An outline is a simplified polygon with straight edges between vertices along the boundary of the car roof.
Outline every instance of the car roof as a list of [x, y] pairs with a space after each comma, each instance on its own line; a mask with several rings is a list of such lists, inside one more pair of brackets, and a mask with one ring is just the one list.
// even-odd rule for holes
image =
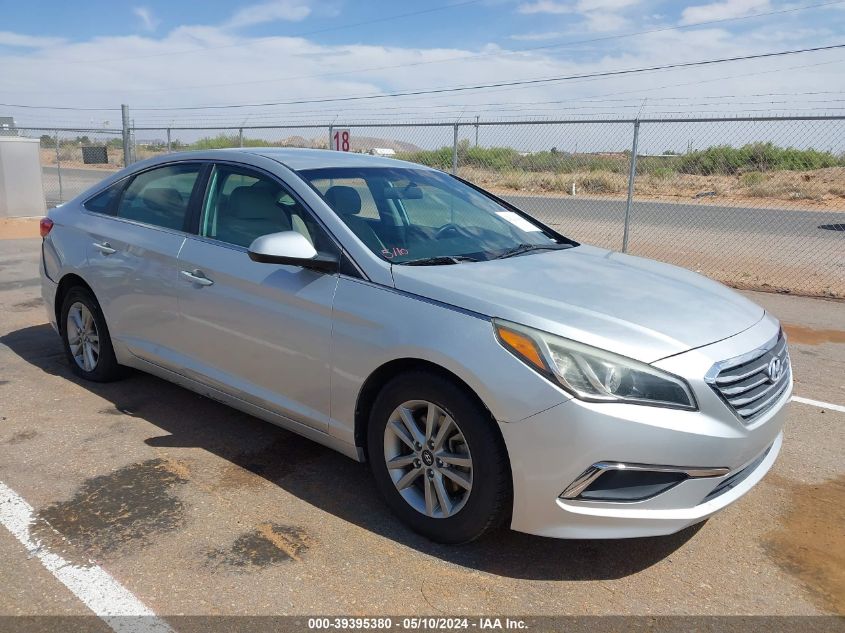
[[243, 152], [263, 156], [278, 161], [294, 171], [325, 168], [344, 167], [383, 167], [429, 169], [430, 168], [418, 164], [385, 157], [366, 154], [316, 149], [294, 148], [253, 147], [249, 148], [234, 148], [219, 150], [221, 152]]

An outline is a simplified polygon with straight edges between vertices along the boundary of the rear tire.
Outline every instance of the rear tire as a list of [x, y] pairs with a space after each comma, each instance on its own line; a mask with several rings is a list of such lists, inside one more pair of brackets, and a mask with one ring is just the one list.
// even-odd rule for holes
[[368, 428], [368, 459], [379, 491], [394, 513], [410, 528], [436, 542], [453, 544], [468, 542], [503, 524], [510, 514], [512, 499], [511, 475], [505, 446], [500, 434], [489, 414], [465, 389], [444, 377], [432, 372], [416, 371], [397, 376], [382, 388], [373, 406]]
[[59, 318], [60, 328], [65, 354], [71, 369], [76, 375], [87, 380], [98, 382], [110, 382], [124, 377], [124, 370], [117, 362], [104, 316], [97, 300], [89, 290], [79, 285], [69, 289], [63, 300]]

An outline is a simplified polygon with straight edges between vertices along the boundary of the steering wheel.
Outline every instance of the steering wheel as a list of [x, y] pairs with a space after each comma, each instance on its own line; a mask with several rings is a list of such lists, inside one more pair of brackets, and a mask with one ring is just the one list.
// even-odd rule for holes
[[440, 239], [444, 235], [450, 231], [458, 233], [463, 235], [463, 231], [460, 226], [450, 222], [450, 223], [445, 224], [438, 229], [435, 234], [435, 239]]

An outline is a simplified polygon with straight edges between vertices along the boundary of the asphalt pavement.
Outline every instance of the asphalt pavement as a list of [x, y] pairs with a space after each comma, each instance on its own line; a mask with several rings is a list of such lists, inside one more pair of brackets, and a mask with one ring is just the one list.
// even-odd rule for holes
[[[73, 569], [101, 569], [164, 621], [178, 614], [520, 615], [812, 615], [845, 613], [845, 414], [821, 404], [790, 404], [783, 450], [771, 473], [742, 500], [703, 524], [668, 537], [614, 541], [563, 541], [533, 537], [504, 530], [464, 547], [437, 546], [403, 528], [378, 498], [366, 467], [302, 438], [138, 371], [116, 384], [82, 382], [69, 372], [58, 337], [46, 322], [37, 273], [39, 239], [0, 240], [0, 481], [32, 508], [30, 532], [40, 545], [28, 549], [0, 526], [0, 614], [70, 615], [89, 612], [43, 561], [56, 554]], [[788, 324], [798, 397], [845, 405], [845, 302], [747, 293]]]

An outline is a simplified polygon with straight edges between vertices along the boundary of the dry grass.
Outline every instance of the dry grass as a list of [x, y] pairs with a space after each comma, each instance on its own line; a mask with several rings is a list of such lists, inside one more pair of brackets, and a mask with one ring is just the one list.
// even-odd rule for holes
[[[766, 172], [748, 172], [731, 176], [723, 175], [692, 175], [663, 170], [638, 175], [635, 184], [635, 195], [640, 199], [688, 200], [705, 193], [708, 203], [743, 202], [753, 206], [787, 206], [789, 202], [809, 203], [815, 208], [845, 211], [845, 167], [836, 167], [803, 172], [784, 171]], [[624, 196], [627, 189], [627, 175], [608, 171], [587, 171], [568, 174], [557, 174], [549, 172], [500, 172], [473, 167], [465, 167], [460, 170], [461, 176], [491, 190], [509, 193], [571, 195], [574, 183], [576, 195]]]

